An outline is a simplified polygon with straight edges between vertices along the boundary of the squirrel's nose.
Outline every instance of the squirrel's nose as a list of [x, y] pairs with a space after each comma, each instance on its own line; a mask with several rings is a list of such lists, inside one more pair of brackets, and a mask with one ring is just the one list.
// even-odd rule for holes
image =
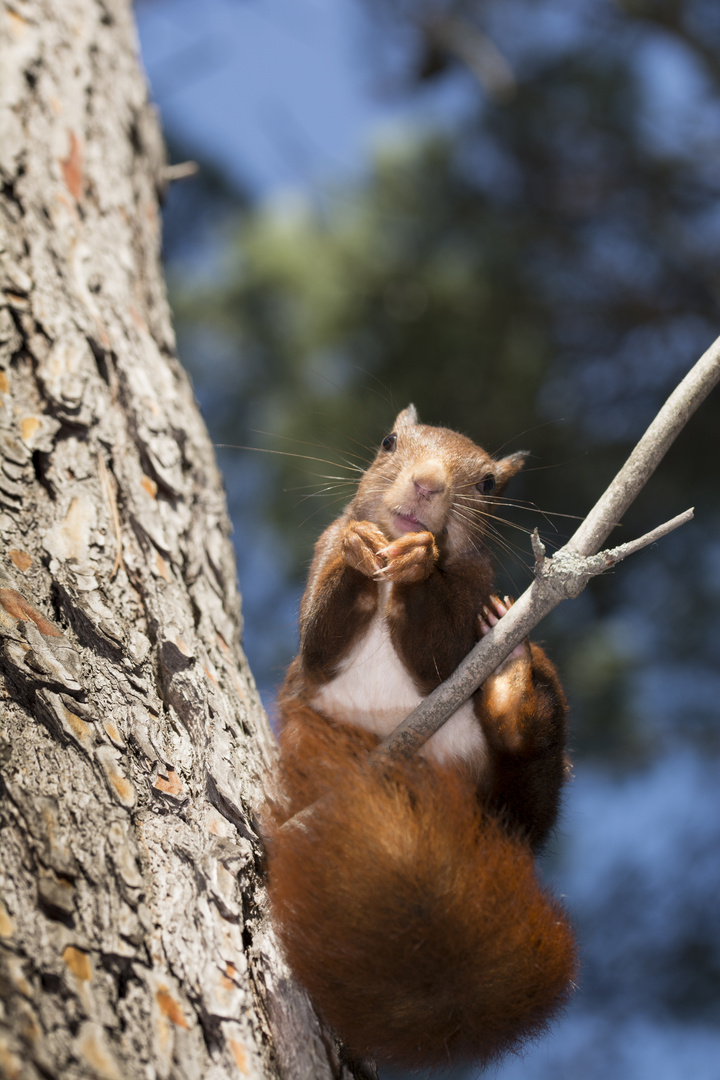
[[413, 484], [419, 497], [426, 499], [443, 492], [447, 485], [447, 476], [446, 471], [442, 463], [438, 461], [430, 461], [424, 463], [421, 470], [417, 471], [413, 476]]

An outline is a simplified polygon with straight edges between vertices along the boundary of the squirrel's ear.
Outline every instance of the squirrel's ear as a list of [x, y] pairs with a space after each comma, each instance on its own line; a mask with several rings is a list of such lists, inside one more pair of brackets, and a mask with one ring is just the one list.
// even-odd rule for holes
[[392, 430], [395, 431], [400, 428], [414, 425], [419, 422], [417, 411], [414, 405], [411, 404], [399, 413], [394, 423]]
[[496, 485], [494, 490], [495, 494], [501, 494], [512, 477], [523, 468], [525, 460], [530, 451], [518, 451], [508, 456], [501, 459], [495, 463], [494, 470]]

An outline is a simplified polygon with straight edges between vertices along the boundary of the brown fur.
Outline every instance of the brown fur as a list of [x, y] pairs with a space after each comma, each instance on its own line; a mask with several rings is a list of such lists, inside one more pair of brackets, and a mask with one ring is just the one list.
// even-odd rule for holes
[[270, 889], [274, 914], [289, 961], [322, 1014], [356, 1055], [373, 1054], [409, 1069], [472, 1060], [484, 1065], [541, 1033], [566, 1000], [575, 970], [573, 936], [560, 904], [538, 883], [530, 849], [477, 804], [469, 778], [428, 763], [400, 763], [377, 772], [367, 764], [371, 736], [346, 727], [338, 729], [307, 708], [289, 721], [283, 736], [284, 785], [294, 811], [324, 794], [324, 798], [302, 826], [278, 827], [288, 809], [269, 827]]
[[[479, 617], [487, 604], [496, 622], [505, 609], [491, 594], [494, 569], [483, 535], [494, 502], [484, 493], [483, 477], [493, 476], [497, 495], [522, 464], [521, 454], [496, 461], [460, 434], [419, 424], [412, 407], [399, 415], [391, 442], [385, 441], [347, 510], [319, 539], [300, 611], [301, 647], [278, 698], [282, 728], [279, 797], [268, 822], [269, 887], [275, 916], [290, 963], [320, 1010], [356, 1054], [373, 1053], [412, 1068], [467, 1059], [487, 1063], [541, 1032], [566, 999], [575, 968], [572, 932], [559, 904], [537, 882], [532, 851], [542, 846], [554, 824], [568, 767], [565, 756], [566, 704], [555, 670], [541, 649], [525, 642], [485, 683], [473, 697], [474, 720], [484, 733], [487, 754], [472, 752], [449, 768], [421, 758], [379, 768], [367, 759], [378, 737], [323, 714], [311, 703], [334, 682], [377, 615], [385, 581], [391, 584], [383, 616], [393, 651], [422, 697], [447, 678], [483, 632]], [[282, 821], [320, 799], [300, 825]]]

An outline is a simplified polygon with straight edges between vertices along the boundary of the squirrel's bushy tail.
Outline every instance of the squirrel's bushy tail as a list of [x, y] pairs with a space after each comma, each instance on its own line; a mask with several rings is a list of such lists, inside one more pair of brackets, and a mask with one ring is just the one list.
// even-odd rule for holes
[[269, 828], [269, 886], [276, 923], [291, 966], [320, 1011], [356, 1055], [370, 1054], [409, 1068], [470, 1060], [486, 1064], [542, 1032], [566, 1001], [576, 967], [573, 935], [561, 906], [539, 883], [528, 845], [508, 835], [496, 818], [480, 812], [472, 785], [462, 775], [421, 762], [393, 765], [380, 771], [366, 766], [368, 738], [350, 729], [338, 729], [308, 709], [299, 709], [284, 730], [282, 771], [285, 796], [293, 812], [325, 792], [325, 797], [300, 826], [282, 828], [279, 814]]

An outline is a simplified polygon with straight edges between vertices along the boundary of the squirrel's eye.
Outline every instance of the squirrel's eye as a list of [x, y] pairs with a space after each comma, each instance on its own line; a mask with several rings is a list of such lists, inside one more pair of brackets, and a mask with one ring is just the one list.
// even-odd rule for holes
[[383, 440], [381, 444], [383, 450], [388, 451], [392, 451], [396, 448], [397, 440], [397, 435], [393, 433], [386, 436]]
[[486, 495], [490, 494], [494, 490], [496, 481], [495, 482], [495, 477], [491, 474], [484, 476], [476, 486], [478, 491], [482, 494]]

